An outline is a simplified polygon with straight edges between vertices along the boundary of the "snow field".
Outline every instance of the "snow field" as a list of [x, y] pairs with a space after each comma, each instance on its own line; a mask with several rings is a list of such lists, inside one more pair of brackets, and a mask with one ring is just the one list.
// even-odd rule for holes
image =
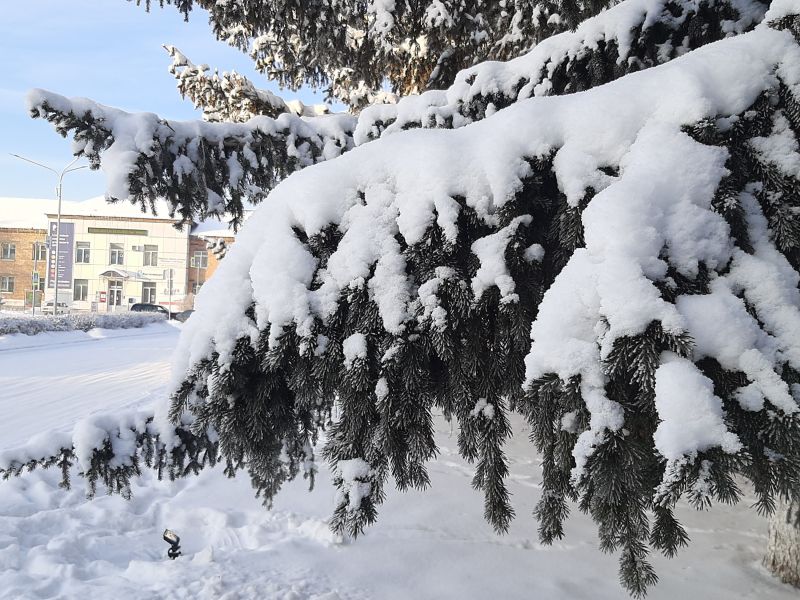
[[[616, 557], [599, 554], [590, 518], [577, 513], [566, 523], [566, 538], [549, 548], [537, 542], [536, 523], [530, 514], [540, 493], [539, 467], [522, 430], [510, 449], [511, 473], [509, 480], [519, 514], [507, 536], [497, 536], [483, 520], [483, 497], [471, 488], [472, 468], [461, 461], [448, 425], [437, 419], [437, 438], [443, 453], [430, 467], [433, 486], [429, 491], [400, 494], [391, 486], [378, 523], [356, 541], [336, 539], [326, 525], [335, 497], [328, 470], [323, 467], [315, 490], [309, 494], [303, 481], [295, 481], [280, 491], [273, 510], [267, 512], [253, 496], [247, 477], [226, 480], [220, 468], [203, 472], [199, 477], [175, 482], [157, 482], [149, 472], [135, 484], [133, 501], [101, 495], [86, 502], [80, 484], [68, 493], [57, 488], [58, 472], [36, 473], [4, 483], [0, 491], [0, 599], [73, 598], [81, 597], [314, 600], [368, 600], [524, 598], [566, 599], [627, 599], [616, 581]], [[709, 599], [794, 599], [797, 592], [773, 579], [758, 563], [766, 541], [766, 522], [753, 515], [746, 497], [738, 507], [719, 507], [702, 515], [685, 506], [679, 512], [694, 543], [671, 561], [654, 556], [661, 580], [648, 597], [658, 600], [684, 596]], [[161, 534], [167, 526], [180, 534], [183, 557], [169, 561]]]
[[70, 430], [77, 421], [97, 411], [109, 411], [163, 398], [170, 367], [170, 357], [181, 326], [172, 322], [162, 322], [136, 329], [100, 330], [43, 333], [32, 336], [21, 334], [0, 336], [0, 407], [4, 420], [0, 428], [0, 450], [24, 445], [31, 436], [57, 430]]
[[[482, 599], [628, 599], [616, 580], [616, 556], [598, 553], [594, 525], [587, 516], [575, 512], [565, 524], [566, 537], [549, 548], [538, 543], [532, 511], [542, 489], [538, 461], [521, 420], [513, 419], [515, 435], [506, 447], [510, 463], [509, 485], [518, 514], [507, 536], [497, 536], [483, 518], [483, 497], [470, 486], [473, 469], [457, 454], [457, 435], [443, 419], [436, 418], [436, 439], [442, 453], [429, 467], [433, 486], [427, 492], [398, 493], [390, 482], [378, 522], [356, 541], [337, 539], [326, 526], [336, 497], [329, 469], [322, 463], [315, 490], [310, 493], [301, 479], [284, 486], [270, 512], [255, 498], [246, 475], [228, 481], [220, 468], [205, 470], [200, 476], [174, 482], [156, 480], [151, 472], [132, 482], [133, 500], [102, 494], [87, 502], [79, 477], [70, 491], [58, 489], [58, 471], [38, 471], [0, 484], [0, 599], [16, 600], [54, 598], [339, 600]], [[51, 429], [70, 429], [75, 421], [107, 411], [118, 414], [122, 406], [143, 408], [160, 399], [170, 374], [162, 367], [177, 341], [176, 329], [164, 327], [146, 337], [126, 336], [0, 355], [0, 385], [7, 391], [0, 402], [4, 410], [24, 404], [17, 418], [0, 421], [0, 446], [4, 449], [25, 442], [24, 430], [44, 434]], [[657, 600], [678, 598], [790, 600], [797, 592], [773, 579], [759, 564], [766, 541], [766, 522], [749, 509], [750, 495], [735, 507], [718, 506], [704, 514], [680, 504], [678, 514], [693, 542], [672, 561], [653, 556], [661, 580], [648, 597]], [[167, 526], [180, 534], [183, 556], [170, 562], [161, 535]], [[67, 395], [55, 406], [50, 397], [59, 387], [87, 397], [84, 405]], [[52, 372], [51, 379], [30, 379], [43, 363]], [[123, 358], [130, 372], [139, 373], [138, 386], [114, 361]], [[107, 373], [105, 385], [94, 379], [99, 369]], [[107, 394], [112, 387], [126, 394]]]

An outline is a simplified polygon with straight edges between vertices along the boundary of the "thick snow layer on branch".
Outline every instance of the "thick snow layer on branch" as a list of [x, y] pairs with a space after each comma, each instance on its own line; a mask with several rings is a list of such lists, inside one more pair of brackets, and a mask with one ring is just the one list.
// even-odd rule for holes
[[81, 470], [88, 471], [91, 467], [92, 455], [94, 451], [103, 449], [106, 443], [110, 443], [114, 455], [110, 466], [120, 466], [130, 463], [136, 447], [136, 434], [145, 432], [149, 426], [149, 420], [152, 414], [146, 411], [131, 410], [113, 413], [100, 413], [79, 421], [71, 432], [52, 431], [32, 438], [23, 446], [0, 452], [0, 470], [6, 470], [14, 466], [18, 467], [33, 461], [37, 461], [59, 456], [62, 450], [74, 450], [76, 461]]
[[[217, 352], [219, 365], [229, 364], [236, 338], [258, 335], [244, 314], [254, 302], [258, 329], [270, 328], [271, 344], [293, 323], [302, 338], [313, 335], [312, 323], [329, 319], [343, 290], [367, 284], [387, 332], [401, 334], [412, 311], [408, 308], [431, 290], [414, 291], [399, 244], [418, 244], [435, 221], [448, 236], [457, 236], [458, 197], [489, 227], [498, 227], [497, 213], [519, 190], [531, 170], [528, 160], [554, 155], [553, 168], [560, 190], [568, 195], [591, 186], [597, 192], [583, 214], [586, 247], [576, 251], [545, 295], [530, 334], [533, 342], [526, 364], [528, 382], [553, 372], [564, 380], [580, 376], [580, 390], [591, 420], [575, 446], [576, 476], [606, 433], [624, 428], [624, 410], [606, 396], [603, 364], [617, 339], [640, 334], [656, 320], [666, 333], [698, 335], [698, 350], [745, 371], [774, 406], [790, 414], [798, 408], [773, 371], [779, 359], [797, 362], [798, 303], [793, 271], [770, 241], [757, 205], [747, 210], [755, 252], [747, 255], [733, 246], [728, 224], [710, 205], [720, 181], [726, 174], [727, 150], [694, 141], [681, 127], [706, 119], [738, 114], [748, 109], [761, 93], [776, 86], [776, 66], [786, 86], [800, 85], [800, 52], [790, 33], [762, 26], [750, 33], [701, 48], [684, 57], [584, 93], [524, 100], [482, 121], [454, 131], [422, 130], [395, 135], [292, 175], [276, 189], [249, 220], [216, 275], [202, 288], [197, 301], [198, 315], [186, 324], [176, 355], [174, 378], [176, 387], [191, 366]], [[660, 255], [668, 247], [671, 266], [682, 276], [696, 276], [701, 263], [714, 270], [731, 262], [731, 268], [706, 301], [719, 318], [745, 319], [729, 295], [742, 290], [772, 338], [744, 330], [736, 343], [753, 350], [735, 358], [698, 324], [691, 301], [667, 302], [653, 282], [665, 279], [668, 266]], [[495, 285], [506, 298], [514, 292], [514, 283], [505, 267], [503, 230], [472, 246], [481, 266], [471, 286], [476, 296]], [[343, 237], [323, 270], [297, 233], [314, 236], [333, 223]], [[720, 434], [713, 439], [730, 450], [734, 443]], [[602, 168], [619, 165], [619, 175], [610, 175]], [[663, 441], [664, 452], [676, 449]]]
[[[181, 91], [205, 106], [208, 120], [235, 120], [236, 124], [168, 121], [150, 113], [127, 113], [78, 98], [73, 99], [35, 90], [28, 100], [33, 115], [50, 120], [61, 134], [74, 136], [73, 150], [107, 172], [109, 196], [144, 203], [158, 197], [167, 197], [175, 211], [185, 218], [230, 212], [235, 227], [241, 222], [243, 197], [259, 202], [278, 182], [297, 169], [341, 155], [354, 146], [406, 128], [456, 128], [494, 113], [499, 108], [533, 96], [556, 95], [594, 87], [629, 73], [671, 60], [704, 43], [753, 28], [762, 18], [766, 7], [761, 0], [627, 0], [580, 25], [577, 30], [550, 37], [525, 55], [507, 63], [487, 62], [462, 71], [448, 90], [407, 97], [397, 106], [375, 106], [355, 115], [304, 116], [319, 111], [304, 111], [262, 92], [236, 73], [207, 75], [204, 66], [195, 66], [174, 48], [168, 48], [176, 61], [173, 66]], [[562, 189], [573, 204], [582, 193], [583, 178], [568, 177], [568, 165], [593, 160], [593, 155], [565, 149], [560, 157]], [[333, 75], [333, 87], [368, 86], [363, 80], [356, 85], [347, 69], [339, 69], [344, 80]], [[609, 176], [597, 170], [590, 180], [597, 190], [608, 184]], [[456, 210], [451, 199], [437, 199], [438, 215]], [[372, 15], [392, 14], [388, 7], [395, 2], [378, 2]], [[522, 42], [518, 38], [510, 44], [516, 48]], [[483, 28], [477, 20], [475, 35]], [[447, 61], [448, 49], [440, 57]]]

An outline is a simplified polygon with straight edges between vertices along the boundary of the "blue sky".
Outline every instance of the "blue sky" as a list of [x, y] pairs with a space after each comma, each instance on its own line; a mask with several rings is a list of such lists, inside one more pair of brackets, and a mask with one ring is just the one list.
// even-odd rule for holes
[[[197, 119], [200, 113], [177, 93], [174, 80], [167, 70], [170, 59], [161, 47], [164, 43], [175, 45], [197, 64], [205, 63], [223, 70], [235, 70], [248, 76], [260, 87], [279, 92], [286, 98], [298, 97], [308, 103], [322, 101], [312, 91], [282, 92], [254, 71], [248, 57], [213, 38], [204, 12], [195, 10], [187, 24], [174, 7], [156, 8], [150, 13], [126, 0], [24, 0], [4, 3], [0, 24], [0, 53], [5, 71], [0, 81], [0, 196], [48, 198], [54, 195], [55, 175], [8, 155], [13, 152], [60, 169], [72, 159], [69, 140], [62, 139], [47, 122], [29, 117], [25, 108], [25, 93], [32, 88], [44, 88], [64, 95], [88, 97], [101, 103], [133, 111], [149, 111], [173, 119]], [[104, 193], [103, 173], [84, 170], [67, 175], [63, 198], [77, 201]]]

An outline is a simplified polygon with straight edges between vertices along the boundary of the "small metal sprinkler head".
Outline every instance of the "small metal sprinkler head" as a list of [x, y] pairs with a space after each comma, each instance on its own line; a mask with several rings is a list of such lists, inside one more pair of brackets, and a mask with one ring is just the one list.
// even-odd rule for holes
[[181, 555], [180, 548], [180, 537], [174, 532], [166, 528], [163, 534], [163, 540], [170, 544], [170, 549], [168, 549], [167, 554], [170, 559], [174, 559]]

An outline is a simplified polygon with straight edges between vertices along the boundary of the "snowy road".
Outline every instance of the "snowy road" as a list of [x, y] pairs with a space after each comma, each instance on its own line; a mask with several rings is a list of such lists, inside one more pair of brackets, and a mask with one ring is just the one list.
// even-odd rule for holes
[[[36, 336], [16, 336], [14, 347], [6, 348], [0, 343], [0, 412], [5, 422], [0, 439], [0, 449], [18, 446], [25, 443], [30, 436], [53, 429], [69, 429], [78, 420], [94, 412], [148, 403], [161, 391], [169, 376], [169, 361], [180, 331], [171, 324], [157, 324], [140, 329], [92, 331], [88, 334], [78, 333], [41, 334]], [[35, 406], [36, 418], [31, 418], [31, 408]]]
[[[327, 527], [335, 496], [327, 467], [322, 463], [315, 491], [309, 494], [303, 480], [286, 485], [268, 512], [254, 496], [245, 474], [229, 481], [219, 468], [203, 471], [200, 476], [173, 482], [156, 480], [148, 470], [133, 486], [133, 500], [100, 494], [89, 502], [79, 479], [69, 492], [58, 488], [58, 470], [39, 471], [0, 484], [0, 600], [96, 598], [246, 600], [473, 600], [628, 600], [617, 580], [617, 557], [600, 554], [594, 524], [575, 509], [566, 524], [566, 537], [549, 548], [538, 543], [533, 509], [541, 494], [541, 472], [523, 422], [514, 417], [515, 436], [507, 446], [510, 474], [508, 481], [517, 515], [507, 535], [497, 536], [483, 519], [483, 499], [469, 484], [475, 468], [459, 457], [456, 436], [442, 419], [436, 419], [436, 438], [441, 454], [430, 466], [431, 490], [399, 493], [390, 486], [377, 523], [355, 542], [336, 540]], [[99, 333], [103, 340], [57, 333], [47, 347], [25, 350], [0, 347], [0, 439], [3, 445], [18, 445], [31, 434], [68, 426], [90, 413], [148, 402], [161, 396], [169, 374], [168, 359], [177, 339], [177, 330], [166, 324], [143, 330]], [[772, 578], [758, 562], [766, 544], [766, 523], [749, 508], [754, 498], [747, 495], [739, 505], [698, 513], [684, 505], [677, 511], [693, 542], [673, 560], [651, 557], [661, 579], [647, 599], [701, 598], [705, 600], [797, 600], [796, 591]], [[169, 526], [182, 537], [183, 557], [170, 562], [160, 534]]]

